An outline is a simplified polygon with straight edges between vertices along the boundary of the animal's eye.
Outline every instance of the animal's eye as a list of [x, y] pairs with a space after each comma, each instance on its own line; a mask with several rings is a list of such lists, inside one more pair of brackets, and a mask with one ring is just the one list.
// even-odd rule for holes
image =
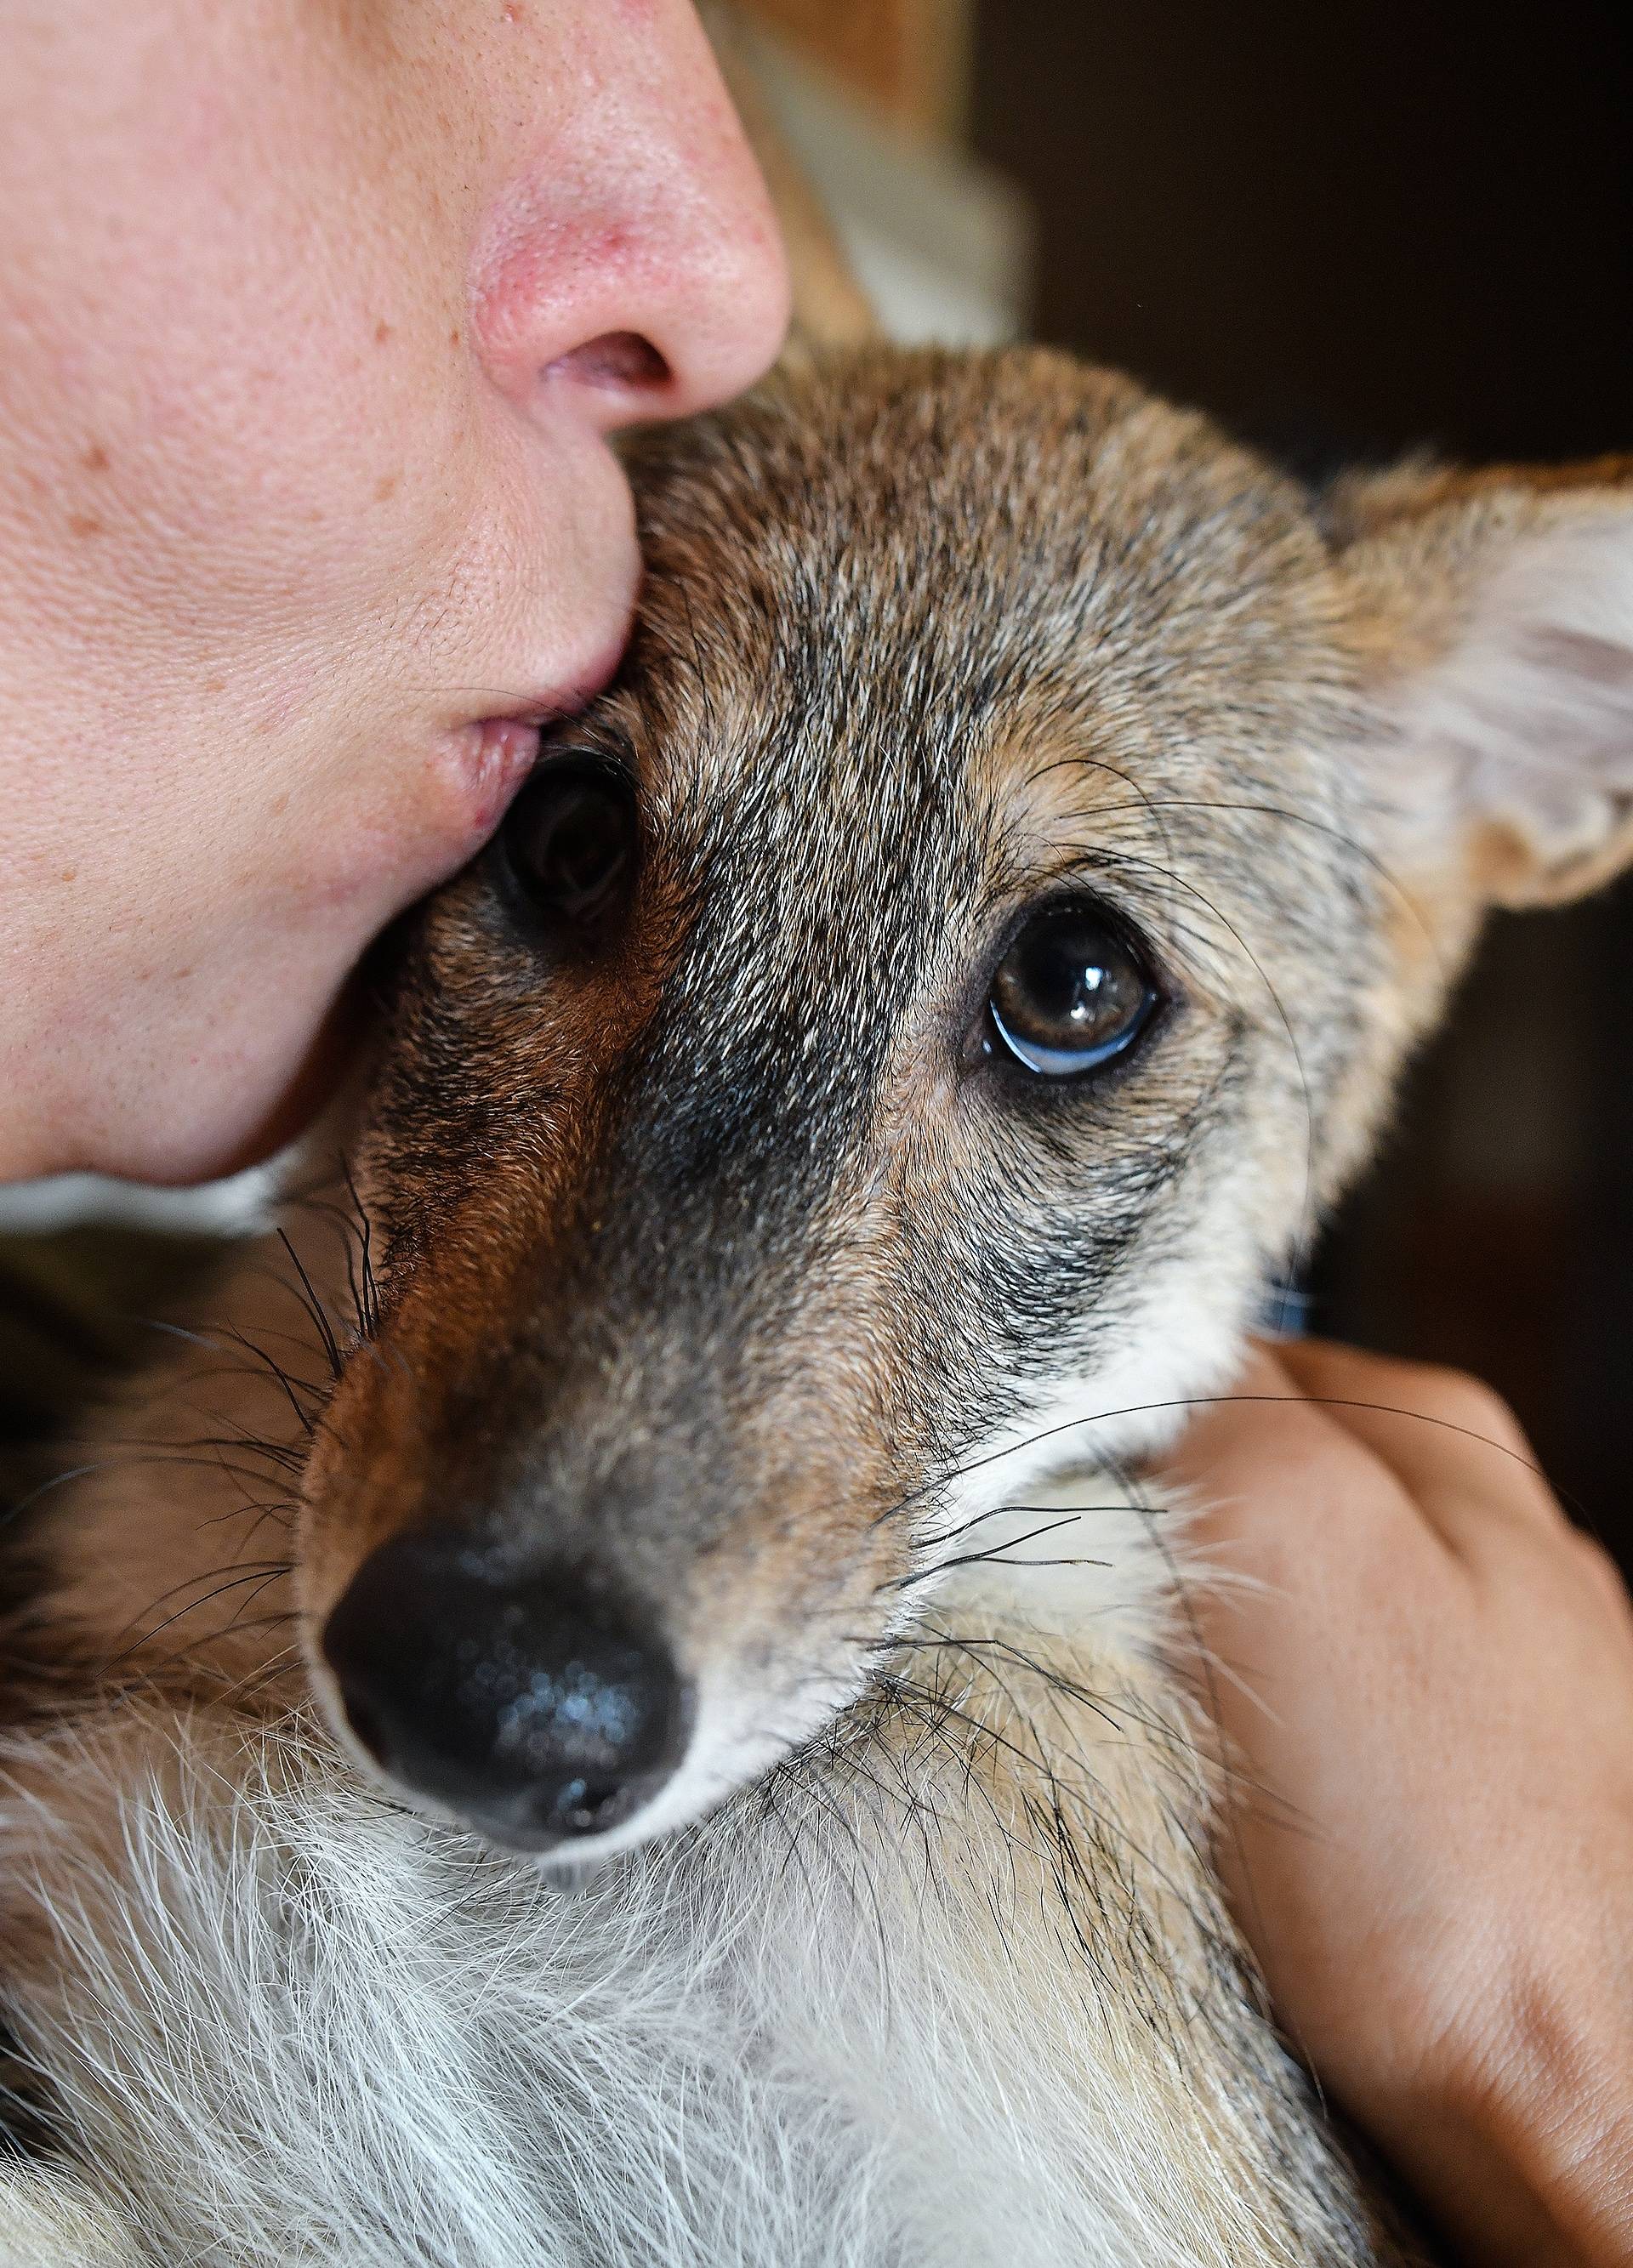
[[1138, 1040], [1157, 1010], [1161, 996], [1145, 960], [1122, 927], [1090, 900], [1060, 904], [1033, 916], [1015, 939], [996, 970], [988, 1002], [988, 1016], [998, 1042], [1027, 1071], [1052, 1079], [1067, 1079], [1092, 1071], [1126, 1052]]
[[518, 887], [535, 909], [569, 924], [593, 923], [612, 911], [627, 886], [635, 864], [636, 821], [632, 795], [623, 776], [594, 758], [564, 757], [541, 764], [518, 795], [504, 821], [500, 838], [504, 859]]

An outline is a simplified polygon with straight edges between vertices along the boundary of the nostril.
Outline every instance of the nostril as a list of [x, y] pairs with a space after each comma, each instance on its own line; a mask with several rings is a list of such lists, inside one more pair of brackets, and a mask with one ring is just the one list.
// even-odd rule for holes
[[550, 362], [544, 375], [611, 393], [649, 395], [670, 386], [673, 372], [664, 356], [645, 337], [630, 330], [604, 333]]
[[615, 1823], [623, 1808], [624, 1788], [617, 1785], [593, 1785], [579, 1778], [561, 1784], [554, 1802], [554, 1819], [563, 1833], [573, 1835], [590, 1835]]

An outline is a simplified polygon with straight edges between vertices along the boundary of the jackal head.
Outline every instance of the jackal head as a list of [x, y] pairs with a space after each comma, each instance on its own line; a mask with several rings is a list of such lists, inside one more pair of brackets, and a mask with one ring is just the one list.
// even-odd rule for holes
[[553, 740], [491, 851], [424, 909], [406, 950], [356, 1168], [384, 1249], [378, 1320], [341, 1377], [307, 1475], [298, 1556], [313, 1668], [338, 1727], [416, 1800], [524, 1846], [608, 1850], [694, 1815], [818, 1729], [863, 1683], [952, 1565], [981, 1554], [984, 1521], [1051, 1464], [1147, 1448], [1189, 1395], [1224, 1381], [1264, 1287], [1363, 1154], [1401, 1056], [1434, 1012], [1487, 903], [1558, 897], [1607, 875], [1633, 843], [1633, 492], [1624, 468], [1470, 476], [1411, 469], [1312, 496], [1214, 430], [1118, 378], [1035, 351], [961, 358], [868, 350], [642, 446], [632, 460], [650, 572], [635, 643], [616, 686]]

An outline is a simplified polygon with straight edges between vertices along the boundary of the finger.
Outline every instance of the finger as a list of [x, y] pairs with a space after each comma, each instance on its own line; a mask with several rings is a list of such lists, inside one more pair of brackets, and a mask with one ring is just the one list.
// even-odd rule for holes
[[1556, 1529], [1565, 1523], [1563, 1511], [1513, 1412], [1490, 1388], [1459, 1372], [1371, 1355], [1321, 1341], [1305, 1341], [1280, 1350], [1285, 1374], [1337, 1425], [1369, 1449], [1448, 1543], [1461, 1552], [1497, 1519], [1518, 1519], [1540, 1528]]
[[[1385, 1550], [1398, 1555], [1411, 1550], [1411, 1530], [1422, 1526], [1395, 1474], [1354, 1431], [1307, 1394], [1289, 1366], [1286, 1348], [1256, 1346], [1233, 1388], [1200, 1413], [1163, 1466], [1163, 1482], [1190, 1498], [1194, 1508], [1186, 1533], [1191, 1553], [1217, 1568], [1242, 1572], [1280, 1587], [1305, 1587], [1312, 1579], [1310, 1542], [1318, 1527], [1328, 1537], [1320, 1556], [1329, 1567]], [[1344, 1530], [1343, 1550], [1334, 1553], [1334, 1528]]]
[[1288, 1371], [1278, 1349], [1257, 1343], [1229, 1389], [1198, 1404], [1188, 1426], [1160, 1462], [1163, 1481], [1193, 1493], [1197, 1504], [1190, 1532], [1220, 1537], [1289, 1509], [1301, 1492], [1297, 1476], [1320, 1450], [1343, 1441], [1345, 1433], [1310, 1398]]
[[1199, 1677], [1208, 1715], [1252, 1749], [1263, 1734], [1266, 1715], [1297, 1717], [1312, 1680], [1353, 1680], [1356, 1671], [1337, 1667], [1354, 1652], [1354, 1634], [1385, 1627], [1403, 1593], [1420, 1603], [1437, 1596], [1454, 1572], [1453, 1555], [1418, 1513], [1389, 1467], [1304, 1393], [1287, 1366], [1283, 1347], [1258, 1346], [1232, 1388], [1198, 1416], [1163, 1468], [1163, 1482], [1195, 1507], [1184, 1533], [1185, 1615], [1201, 1646]]

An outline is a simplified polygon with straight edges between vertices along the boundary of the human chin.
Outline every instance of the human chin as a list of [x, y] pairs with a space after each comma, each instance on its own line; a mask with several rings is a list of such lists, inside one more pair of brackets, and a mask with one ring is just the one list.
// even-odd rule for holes
[[360, 1027], [355, 985], [343, 979], [305, 1000], [225, 992], [203, 1030], [153, 1022], [151, 1038], [115, 1048], [99, 1066], [98, 1094], [78, 1113], [82, 1133], [72, 1165], [115, 1178], [158, 1186], [188, 1187], [235, 1174], [285, 1150], [311, 1125], [356, 1058]]

